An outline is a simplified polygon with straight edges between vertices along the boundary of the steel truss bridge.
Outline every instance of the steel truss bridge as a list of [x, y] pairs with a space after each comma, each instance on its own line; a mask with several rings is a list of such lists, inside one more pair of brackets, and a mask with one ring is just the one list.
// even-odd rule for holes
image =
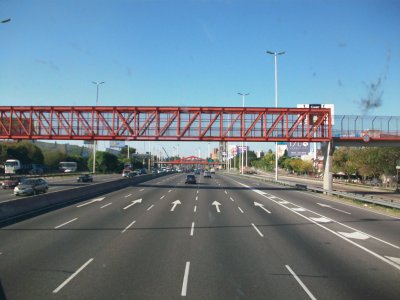
[[266, 142], [286, 141], [299, 142], [325, 142], [331, 140], [332, 136], [331, 114], [330, 109], [324, 108], [253, 108], [231, 107], [115, 107], [88, 107], [80, 106], [76, 107], [18, 106], [0, 106], [0, 139], [12, 139], [16, 140], [31, 139], [66, 140], [89, 140], [188, 141], [233, 141]]

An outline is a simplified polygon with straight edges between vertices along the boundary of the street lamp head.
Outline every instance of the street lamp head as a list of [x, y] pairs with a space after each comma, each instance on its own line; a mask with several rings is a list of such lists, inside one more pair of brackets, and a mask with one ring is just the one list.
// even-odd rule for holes
[[266, 51], [267, 54], [275, 55], [275, 52], [270, 51]]
[[7, 23], [11, 21], [10, 17], [9, 19], [3, 20], [2, 19], [1, 23]]
[[93, 81], [92, 83], [98, 85], [105, 83], [104, 81], [100, 82]]
[[283, 52], [280, 52], [276, 55], [281, 55], [285, 54], [285, 51], [281, 51]]

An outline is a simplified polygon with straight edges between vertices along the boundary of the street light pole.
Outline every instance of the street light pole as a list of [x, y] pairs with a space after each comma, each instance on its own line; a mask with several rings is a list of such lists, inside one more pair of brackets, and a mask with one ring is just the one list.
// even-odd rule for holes
[[[267, 54], [274, 55], [275, 76], [275, 107], [278, 107], [278, 80], [277, 61], [277, 56], [285, 54], [285, 51], [279, 52], [266, 51]], [[276, 141], [275, 146], [275, 179], [277, 182], [278, 178], [278, 144]]]
[[[97, 143], [95, 139], [93, 142], [93, 162], [92, 173], [95, 174], [96, 155], [96, 147]], [[99, 85], [106, 83], [104, 81], [102, 82], [91, 82], [96, 85], [97, 92], [96, 95], [96, 106], [98, 106], [99, 89]]]
[[[241, 143], [241, 172], [242, 176], [244, 174], [243, 170], [244, 166], [243, 159], [243, 140]], [[240, 92], [237, 94], [242, 96], [242, 106], [244, 109], [244, 104], [245, 96], [249, 95], [251, 93], [240, 93]], [[246, 143], [246, 168], [247, 166], [247, 141]], [[243, 119], [244, 117], [244, 112], [243, 114]]]

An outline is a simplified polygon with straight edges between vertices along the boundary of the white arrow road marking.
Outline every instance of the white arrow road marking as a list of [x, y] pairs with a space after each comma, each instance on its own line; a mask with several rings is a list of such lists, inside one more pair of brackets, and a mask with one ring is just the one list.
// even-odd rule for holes
[[142, 199], [138, 199], [133, 201], [132, 202], [132, 203], [127, 206], [123, 208], [125, 210], [134, 205], [137, 203], [141, 203], [142, 201]]
[[301, 207], [296, 207], [298, 208], [290, 208], [294, 211], [301, 212], [303, 212], [307, 210]]
[[55, 229], [57, 229], [74, 221], [78, 219], [79, 218], [75, 218], [62, 224], [55, 227]]
[[385, 256], [387, 258], [399, 265], [400, 265], [400, 258], [395, 257]]
[[174, 211], [174, 210], [176, 206], [181, 204], [180, 200], [177, 200], [173, 202], [170, 204], [174, 204], [173, 205], [170, 211]]
[[319, 205], [323, 207], [325, 207], [338, 211], [342, 212], [346, 214], [350, 214], [349, 215], [352, 213], [338, 209], [326, 204], [320, 203], [316, 203]]
[[93, 258], [91, 258], [69, 277], [60, 285], [52, 292], [55, 294], [57, 293], [66, 285], [75, 277], [85, 268], [95, 259]]
[[190, 263], [188, 260], [186, 263], [184, 275], [182, 288], [181, 292], [181, 296], [186, 296], [187, 292], [188, 277], [189, 275]]
[[289, 265], [285, 265], [285, 266], [289, 271], [295, 279], [300, 285], [310, 298], [310, 299], [315, 300], [317, 299], [314, 296], [307, 287], [300, 279], [290, 267]]
[[340, 234], [348, 238], [363, 240], [365, 240], [369, 238], [370, 237], [360, 232], [356, 232], [358, 231], [350, 233], [344, 232], [337, 232]]
[[312, 217], [309, 218], [316, 222], [321, 223], [326, 223], [331, 222], [331, 220], [327, 218], [323, 217], [318, 218]]
[[259, 230], [254, 224], [255, 223], [251, 223], [251, 224], [253, 227], [261, 237], [265, 237], [263, 235]]
[[219, 214], [220, 212], [219, 206], [222, 204], [216, 201], [215, 201], [211, 204], [214, 205], [216, 208], [216, 210]]
[[264, 209], [264, 205], [260, 203], [256, 202], [254, 202], [254, 204], [256, 207], [260, 207], [261, 208], [268, 213], [271, 214], [270, 210], [269, 212], [265, 207]]
[[105, 200], [105, 197], [101, 197], [101, 198], [94, 199], [88, 202], [78, 205], [77, 207], [81, 207], [95, 202], [99, 202], [103, 200], [104, 198]]

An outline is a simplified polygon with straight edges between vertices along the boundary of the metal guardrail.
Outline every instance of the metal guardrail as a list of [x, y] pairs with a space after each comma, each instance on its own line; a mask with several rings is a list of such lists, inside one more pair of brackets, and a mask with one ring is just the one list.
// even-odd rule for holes
[[309, 191], [337, 196], [350, 199], [373, 204], [398, 209], [400, 209], [400, 203], [392, 201], [387, 201], [380, 199], [375, 199], [371, 196], [362, 196], [352, 193], [343, 192], [337, 191], [329, 191], [319, 187], [311, 186], [304, 184], [298, 184], [286, 181], [280, 181], [282, 180], [277, 181], [264, 177], [253, 175], [246, 175], [242, 175], [243, 176], [260, 179], [260, 180], [273, 183], [277, 183], [285, 186], [289, 186], [300, 190]]

